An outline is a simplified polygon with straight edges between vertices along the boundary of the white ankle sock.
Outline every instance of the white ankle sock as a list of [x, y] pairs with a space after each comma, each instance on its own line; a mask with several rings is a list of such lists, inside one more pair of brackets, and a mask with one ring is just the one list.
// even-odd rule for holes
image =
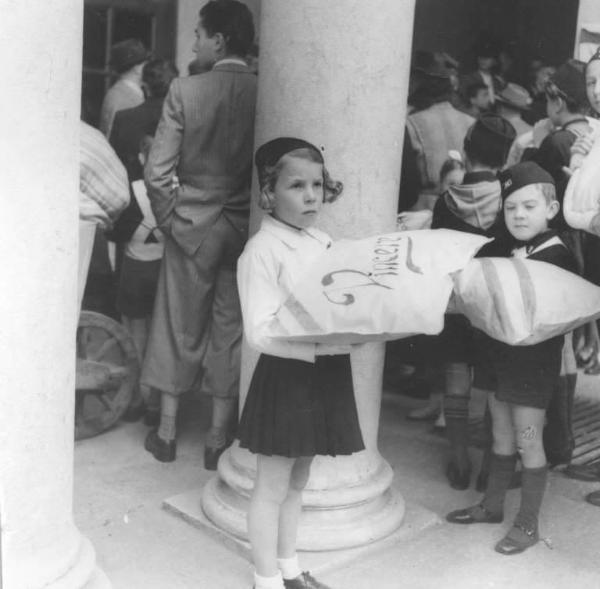
[[279, 571], [276, 576], [270, 577], [265, 577], [258, 575], [255, 571], [254, 576], [255, 589], [284, 589], [283, 579], [281, 574]]
[[283, 578], [288, 580], [293, 579], [299, 576], [302, 572], [299, 566], [298, 556], [297, 554], [290, 558], [277, 559], [277, 563], [280, 570], [282, 574]]

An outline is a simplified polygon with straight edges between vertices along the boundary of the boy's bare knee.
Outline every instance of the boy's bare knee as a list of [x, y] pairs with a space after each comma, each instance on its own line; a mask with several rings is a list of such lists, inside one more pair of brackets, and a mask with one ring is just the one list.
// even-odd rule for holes
[[540, 432], [536, 426], [532, 425], [529, 425], [517, 432], [517, 450], [521, 455], [532, 452], [537, 451], [542, 444]]

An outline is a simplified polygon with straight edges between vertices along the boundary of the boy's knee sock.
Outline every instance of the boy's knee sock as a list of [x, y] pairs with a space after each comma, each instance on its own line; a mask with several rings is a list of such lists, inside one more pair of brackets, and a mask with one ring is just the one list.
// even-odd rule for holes
[[488, 482], [482, 504], [488, 511], [494, 514], [503, 514], [505, 496], [516, 468], [517, 454], [507, 455], [499, 455], [492, 452], [490, 457]]
[[[446, 396], [444, 399], [444, 412], [446, 423], [446, 433], [455, 459], [461, 462], [468, 461], [468, 414], [469, 396]], [[459, 463], [458, 467], [465, 466]]]
[[546, 486], [548, 467], [545, 466], [537, 468], [522, 468], [521, 504], [515, 520], [515, 525], [523, 527], [528, 530], [537, 530], [538, 521], [538, 517]]

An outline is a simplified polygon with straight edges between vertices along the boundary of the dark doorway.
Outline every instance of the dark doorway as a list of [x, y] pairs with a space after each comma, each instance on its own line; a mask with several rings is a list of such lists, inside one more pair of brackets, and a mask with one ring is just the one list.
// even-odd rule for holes
[[83, 118], [92, 125], [97, 126], [101, 104], [106, 91], [115, 80], [109, 69], [110, 48], [113, 44], [128, 38], [138, 38], [150, 49], [155, 56], [174, 60], [176, 40], [176, 0], [85, 0], [83, 33], [82, 102]]
[[483, 35], [494, 39], [503, 46], [511, 48], [517, 62], [524, 63], [533, 58], [539, 58], [548, 64], [558, 65], [573, 56], [579, 0], [416, 0], [413, 49], [447, 52], [459, 60], [465, 70], [473, 67], [474, 56], [471, 49], [475, 41]]

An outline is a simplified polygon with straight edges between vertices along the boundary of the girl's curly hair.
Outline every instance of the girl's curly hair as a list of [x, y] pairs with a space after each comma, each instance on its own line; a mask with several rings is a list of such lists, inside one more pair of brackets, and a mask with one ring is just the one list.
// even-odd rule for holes
[[[265, 210], [272, 210], [274, 206], [272, 195], [278, 177], [283, 165], [283, 157], [273, 166], [265, 165], [257, 168], [258, 178], [260, 190], [259, 199], [259, 206]], [[323, 165], [323, 176], [324, 202], [329, 203], [334, 202], [341, 194], [343, 190], [343, 186], [342, 182], [334, 180], [331, 177], [325, 166]], [[309, 148], [301, 148], [284, 154], [294, 157], [302, 158], [315, 163], [323, 164], [322, 158], [321, 154], [315, 152]]]

